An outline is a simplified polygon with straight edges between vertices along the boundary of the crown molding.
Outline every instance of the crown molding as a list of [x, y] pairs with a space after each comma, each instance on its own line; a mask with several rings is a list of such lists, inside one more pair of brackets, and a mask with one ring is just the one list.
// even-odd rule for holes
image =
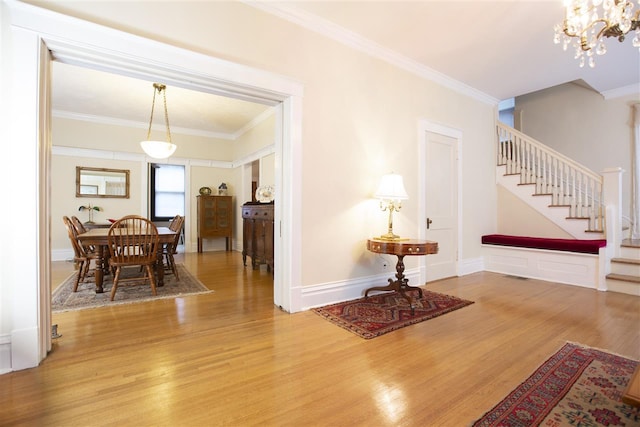
[[[148, 123], [130, 120], [74, 112], [59, 110], [52, 110], [52, 117], [89, 122], [109, 125], [144, 129], [148, 129]], [[244, 128], [232, 134], [219, 132], [213, 132], [183, 127], [171, 126], [171, 133], [199, 136], [210, 138], [214, 138], [228, 140], [235, 140], [246, 131]], [[167, 130], [164, 125], [154, 124], [152, 130], [163, 131]]]
[[274, 2], [267, 2], [252, 0], [239, 0], [245, 4], [296, 24], [355, 49], [417, 75], [420, 77], [438, 84], [482, 102], [493, 106], [498, 104], [499, 100], [489, 95], [407, 57], [363, 37], [356, 33], [329, 21], [295, 7]]
[[605, 100], [608, 100], [630, 95], [640, 96], [640, 83], [638, 83], [606, 91], [601, 92], [601, 94]]
[[248, 123], [237, 131], [231, 135], [234, 140], [239, 138], [244, 134], [260, 124], [261, 123], [274, 115], [275, 111], [274, 107], [270, 107], [259, 115], [255, 117]]
[[[234, 141], [241, 137], [241, 136], [272, 116], [274, 113], [274, 108], [270, 107], [262, 113], [254, 118], [248, 123], [237, 131], [232, 133], [215, 132], [183, 127], [171, 126], [172, 133], [218, 139]], [[118, 126], [143, 129], [148, 129], [148, 123], [117, 118], [60, 110], [52, 110], [52, 117], [96, 123], [114, 126]], [[152, 130], [165, 131], [164, 125], [154, 124]]]

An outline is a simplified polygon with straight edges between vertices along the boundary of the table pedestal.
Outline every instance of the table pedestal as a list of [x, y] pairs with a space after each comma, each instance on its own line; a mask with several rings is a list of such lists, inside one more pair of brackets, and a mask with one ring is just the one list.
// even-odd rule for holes
[[423, 296], [422, 288], [408, 285], [408, 280], [404, 274], [405, 267], [403, 258], [407, 255], [420, 255], [435, 254], [438, 250], [438, 246], [436, 242], [421, 240], [411, 240], [413, 239], [391, 241], [375, 239], [369, 239], [367, 242], [367, 249], [373, 253], [396, 255], [397, 259], [395, 281], [392, 277], [388, 279], [388, 285], [368, 288], [365, 292], [365, 299], [371, 291], [393, 291], [397, 292], [409, 302], [413, 314], [414, 308], [412, 297], [405, 293], [409, 290], [418, 290], [420, 300]]

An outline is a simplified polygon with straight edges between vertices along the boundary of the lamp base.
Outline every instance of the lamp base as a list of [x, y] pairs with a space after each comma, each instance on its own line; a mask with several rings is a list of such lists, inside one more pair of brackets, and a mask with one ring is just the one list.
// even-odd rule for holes
[[395, 241], [410, 240], [407, 238], [402, 238], [399, 236], [393, 233], [387, 233], [381, 236], [374, 238], [378, 240], [391, 241]]

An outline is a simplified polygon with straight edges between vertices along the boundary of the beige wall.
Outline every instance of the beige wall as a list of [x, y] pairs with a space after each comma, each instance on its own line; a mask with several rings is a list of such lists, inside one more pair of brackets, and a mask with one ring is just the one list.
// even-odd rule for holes
[[[493, 161], [495, 107], [452, 90], [352, 49], [332, 40], [239, 2], [155, 2], [151, 10], [146, 2], [44, 2], [43, 6], [88, 20], [209, 55], [284, 75], [296, 80], [304, 87], [303, 104], [301, 179], [302, 192], [300, 268], [303, 286], [313, 285], [367, 276], [377, 273], [365, 248], [366, 238], [378, 234], [386, 222], [384, 213], [378, 211], [370, 199], [381, 175], [393, 171], [402, 173], [410, 197], [397, 217], [395, 226], [400, 235], [415, 236], [423, 220], [418, 217], [419, 197], [418, 121], [424, 119], [459, 130], [462, 134], [462, 246], [459, 253], [462, 260], [481, 257], [480, 235], [496, 230], [496, 192]], [[189, 12], [189, 19], [176, 20], [175, 16], [184, 16], [186, 7]], [[418, 261], [410, 258], [407, 268], [415, 267]]]
[[[106, 222], [110, 218], [117, 218], [129, 214], [147, 215], [147, 163], [142, 155], [139, 140], [145, 136], [141, 129], [122, 126], [101, 124], [63, 118], [54, 118], [52, 129], [53, 147], [105, 150], [125, 158], [129, 154], [140, 154], [140, 160], [119, 160], [82, 156], [52, 155], [52, 187], [55, 195], [52, 199], [52, 260], [69, 259], [73, 252], [61, 219], [63, 215], [69, 216], [76, 215], [84, 222], [89, 219], [87, 212], [78, 212], [78, 207], [90, 203], [103, 209], [94, 213], [94, 222]], [[197, 239], [197, 219], [196, 198], [201, 187], [209, 187], [215, 191], [223, 181], [228, 185], [228, 194], [234, 197], [235, 209], [239, 212], [238, 206], [244, 202], [238, 195], [242, 186], [241, 176], [229, 167], [189, 166], [191, 160], [213, 160], [225, 162], [230, 166], [236, 159], [236, 154], [249, 155], [273, 143], [273, 139], [274, 121], [272, 117], [266, 120], [266, 125], [259, 124], [254, 131], [249, 131], [236, 141], [191, 136], [172, 133], [172, 139], [178, 146], [176, 153], [169, 162], [183, 162], [189, 182], [185, 211], [186, 220], [189, 224], [186, 251], [195, 251]], [[130, 170], [130, 199], [75, 197], [75, 166]], [[225, 250], [225, 239], [207, 239], [203, 245], [203, 250]], [[235, 249], [241, 238], [241, 229], [237, 219], [234, 228]], [[273, 172], [273, 155], [269, 155], [262, 162], [267, 171]]]
[[[61, 118], [54, 116], [52, 129], [53, 135], [53, 145], [58, 146], [108, 150], [116, 152], [125, 152], [144, 155], [139, 143], [147, 137], [145, 129]], [[198, 136], [177, 134], [172, 131], [172, 141], [178, 146], [173, 157], [226, 161], [232, 161], [234, 157], [233, 141]], [[165, 133], [153, 131], [151, 137], [161, 140], [165, 139]]]
[[521, 200], [508, 190], [499, 185], [498, 190], [497, 233], [502, 234], [518, 236], [530, 236], [550, 238], [563, 238], [572, 239], [573, 237], [544, 216]]
[[623, 215], [628, 218], [630, 214], [630, 199], [631, 189], [630, 184], [631, 156], [633, 140], [633, 128], [632, 105], [640, 101], [640, 94], [631, 95], [607, 100], [594, 91], [573, 83], [569, 83], [516, 98], [515, 109], [521, 111], [522, 132], [549, 146], [599, 174], [606, 168], [621, 167], [627, 172], [622, 175], [623, 189]]

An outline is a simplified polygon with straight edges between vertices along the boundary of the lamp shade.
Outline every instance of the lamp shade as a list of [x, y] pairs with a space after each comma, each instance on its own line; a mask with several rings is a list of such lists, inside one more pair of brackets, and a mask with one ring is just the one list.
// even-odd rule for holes
[[409, 198], [404, 187], [402, 175], [392, 173], [382, 176], [379, 187], [375, 194], [375, 198], [386, 200], [405, 200]]
[[160, 159], [164, 159], [170, 157], [175, 151], [177, 147], [176, 145], [170, 142], [149, 140], [141, 141], [140, 144], [145, 153], [149, 156], [153, 158]]

